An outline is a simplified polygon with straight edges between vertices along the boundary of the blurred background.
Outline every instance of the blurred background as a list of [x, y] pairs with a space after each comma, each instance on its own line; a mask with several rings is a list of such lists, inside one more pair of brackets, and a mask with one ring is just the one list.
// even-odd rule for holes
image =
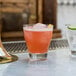
[[58, 28], [62, 30], [62, 34], [64, 34], [64, 36], [66, 32], [65, 28], [66, 30], [65, 25], [66, 24], [70, 24], [75, 25], [76, 23], [76, 0], [57, 0], [58, 5], [58, 9], [56, 10], [58, 10], [57, 17], [57, 22]]
[[75, 20], [76, 18], [76, 0], [0, 0], [0, 27], [1, 25], [0, 30], [1, 36], [3, 41], [15, 39], [16, 40], [23, 40], [23, 28], [22, 28], [24, 24], [29, 24], [27, 25], [31, 24], [40, 23], [49, 24], [53, 24], [54, 26], [54, 31], [53, 38], [59, 38], [63, 37], [64, 34], [64, 37], [66, 32], [65, 27], [65, 25], [68, 24], [74, 24], [75, 26], [76, 22]]

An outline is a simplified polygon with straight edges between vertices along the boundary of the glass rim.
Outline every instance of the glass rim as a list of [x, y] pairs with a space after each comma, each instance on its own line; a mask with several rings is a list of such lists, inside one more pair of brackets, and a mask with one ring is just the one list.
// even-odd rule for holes
[[[36, 24], [23, 24], [23, 28], [25, 26], [32, 26]], [[48, 26], [50, 24], [43, 24]], [[52, 25], [54, 26], [53, 23]]]
[[66, 24], [67, 29], [70, 30], [76, 30], [76, 25], [68, 24]]
[[[44, 28], [28, 28], [29, 26], [33, 26], [35, 24], [24, 24], [23, 26], [23, 30], [34, 31], [53, 31], [53, 27], [55, 26], [51, 26], [49, 29], [48, 27]], [[48, 25], [48, 24], [47, 23], [47, 25]]]

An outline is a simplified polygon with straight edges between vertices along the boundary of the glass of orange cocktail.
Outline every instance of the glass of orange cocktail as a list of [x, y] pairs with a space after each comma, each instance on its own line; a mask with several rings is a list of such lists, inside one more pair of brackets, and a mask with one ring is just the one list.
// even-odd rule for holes
[[24, 36], [27, 46], [30, 59], [39, 60], [47, 59], [48, 47], [49, 49], [50, 42], [52, 38], [53, 26], [51, 26], [53, 25], [47, 26], [43, 24], [37, 23], [39, 24], [36, 24], [32, 26], [28, 25], [29, 26], [25, 25], [24, 25], [23, 29], [24, 33]]

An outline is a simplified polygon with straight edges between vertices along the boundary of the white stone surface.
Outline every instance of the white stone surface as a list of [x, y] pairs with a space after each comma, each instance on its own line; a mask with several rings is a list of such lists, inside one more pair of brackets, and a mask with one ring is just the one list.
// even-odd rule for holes
[[0, 76], [76, 76], [76, 58], [75, 57], [71, 57], [71, 55], [69, 49], [65, 48], [67, 49], [57, 49], [59, 50], [49, 52], [48, 59], [49, 60], [44, 61], [30, 62], [27, 61], [28, 56], [29, 55], [25, 53], [21, 54], [17, 54], [19, 58], [19, 60], [15, 62], [6, 64], [0, 64]]

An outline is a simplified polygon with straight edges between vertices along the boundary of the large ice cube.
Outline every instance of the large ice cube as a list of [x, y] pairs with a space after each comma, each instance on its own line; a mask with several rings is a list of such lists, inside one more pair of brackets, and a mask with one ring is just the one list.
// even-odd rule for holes
[[44, 24], [38, 23], [34, 25], [33, 28], [40, 29], [48, 27]]

